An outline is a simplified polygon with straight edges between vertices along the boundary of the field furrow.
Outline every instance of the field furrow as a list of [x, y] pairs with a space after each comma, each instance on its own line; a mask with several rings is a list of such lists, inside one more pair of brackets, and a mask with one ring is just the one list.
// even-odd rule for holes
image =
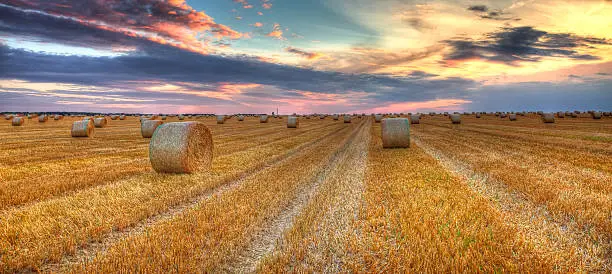
[[[210, 173], [191, 175], [171, 175], [147, 173], [111, 184], [84, 190], [67, 196], [40, 202], [24, 207], [7, 211], [0, 215], [0, 219], [5, 225], [0, 232], [0, 240], [3, 254], [9, 254], [0, 258], [0, 262], [6, 271], [26, 268], [35, 269], [39, 267], [45, 262], [59, 262], [64, 255], [73, 254], [75, 249], [88, 243], [98, 241], [114, 230], [120, 230], [132, 226], [139, 221], [165, 211], [213, 188], [237, 179], [247, 172], [255, 171], [267, 165], [276, 158], [291, 153], [291, 149], [298, 148], [345, 129], [344, 125], [338, 124], [328, 129], [328, 134], [314, 131], [269, 146], [234, 153], [229, 157], [216, 157], [213, 163], [213, 169]], [[54, 235], [65, 235], [65, 237], [54, 237]]]
[[[272, 166], [264, 171], [253, 176], [234, 189], [204, 201], [195, 208], [174, 219], [153, 227], [145, 233], [125, 240], [110, 248], [107, 252], [96, 257], [92, 263], [86, 263], [78, 267], [76, 271], [128, 272], [132, 271], [159, 272], [173, 271], [184, 272], [219, 272], [228, 261], [228, 256], [244, 249], [253, 239], [257, 233], [270, 219], [282, 213], [300, 193], [300, 191], [316, 182], [318, 171], [327, 165], [334, 154], [350, 136], [352, 130], [345, 130], [340, 134], [334, 134], [332, 138], [313, 147], [289, 161]], [[355, 128], [355, 124], [346, 126], [346, 128]], [[156, 260], [156, 264], [150, 264], [149, 260]]]

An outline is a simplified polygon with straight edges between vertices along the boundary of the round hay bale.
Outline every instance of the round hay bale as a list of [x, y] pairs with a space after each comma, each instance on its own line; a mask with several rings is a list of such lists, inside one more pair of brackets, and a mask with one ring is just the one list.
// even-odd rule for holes
[[12, 126], [22, 126], [24, 124], [25, 120], [25, 118], [23, 117], [14, 117], [12, 120]]
[[268, 123], [268, 115], [261, 115], [260, 118], [260, 123]]
[[565, 113], [563, 112], [558, 112], [557, 115], [558, 118], [565, 118]]
[[383, 117], [383, 115], [381, 114], [376, 114], [375, 117], [375, 123], [380, 123], [382, 121]]
[[295, 116], [289, 116], [287, 120], [287, 128], [298, 128], [299, 126], [299, 118]]
[[101, 128], [106, 127], [108, 122], [106, 118], [104, 117], [100, 117], [102, 118], [95, 118], [94, 121], [94, 126], [97, 128]]
[[344, 115], [344, 119], [343, 117], [344, 123], [351, 123], [351, 116], [349, 115]]
[[141, 123], [141, 134], [143, 138], [151, 138], [153, 135], [155, 131], [163, 122], [160, 120], [143, 120]]
[[477, 113], [475, 117], [477, 118], [481, 118], [481, 114], [479, 113]]
[[190, 173], [209, 170], [212, 166], [213, 152], [213, 144], [211, 132], [203, 123], [197, 122], [176, 122], [164, 124], [158, 127], [150, 142], [149, 149], [149, 159], [154, 170], [158, 172], [169, 173]]
[[324, 115], [320, 115], [319, 119], [320, 118], [322, 120], [326, 118], [326, 116]]
[[10, 120], [14, 118], [14, 116], [10, 114], [8, 114], [4, 116], [5, 120]]
[[413, 124], [420, 124], [420, 116], [418, 115], [410, 115], [410, 123]]
[[245, 116], [243, 115], [239, 115], [237, 118], [238, 121], [244, 121], [245, 120]]
[[450, 115], [450, 119], [452, 123], [453, 124], [460, 124], [461, 122], [461, 118], [460, 114], [452, 114]]
[[515, 114], [511, 114], [508, 116], [510, 121], [516, 121], [517, 119], [517, 115]]
[[116, 120], [120, 117], [117, 115], [112, 115], [110, 116], [111, 120]]
[[555, 121], [555, 117], [553, 113], [546, 113], [542, 114], [542, 119], [544, 123], [554, 123]]
[[217, 124], [224, 124], [225, 120], [226, 120], [225, 115], [218, 115], [217, 114], [216, 119]]
[[121, 120], [125, 120], [126, 118], [126, 116], [124, 115], [120, 115], [119, 118]]
[[185, 116], [181, 114], [181, 115], [178, 116], [179, 121], [180, 120], [184, 120]]
[[501, 113], [500, 112], [499, 117], [503, 119], [507, 117], [507, 114], [505, 113]]
[[602, 117], [602, 113], [600, 112], [595, 111], [591, 113], [593, 119], [601, 119]]
[[61, 115], [54, 115], [54, 120], [62, 120], [63, 118], [63, 116]]
[[332, 117], [334, 121], [335, 119], [335, 121], [339, 120], [339, 115], [338, 114], [334, 114]]
[[90, 121], [92, 120], [80, 120], [82, 121], [77, 121], [73, 122], [71, 130], [71, 136], [74, 137], [93, 137], [94, 133], [94, 127], [93, 122]]
[[165, 116], [161, 116], [161, 120], [167, 120], [167, 116], [163, 115]]
[[410, 147], [410, 127], [409, 122], [407, 118], [386, 118], [381, 121], [382, 137], [383, 148], [405, 148]]
[[42, 115], [38, 117], [38, 121], [42, 123], [47, 122], [48, 120], [48, 115]]

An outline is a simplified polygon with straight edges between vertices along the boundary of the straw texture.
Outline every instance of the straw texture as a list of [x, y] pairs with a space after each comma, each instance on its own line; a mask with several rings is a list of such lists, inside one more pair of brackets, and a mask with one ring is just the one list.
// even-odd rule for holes
[[175, 122], [173, 123], [167, 123], [159, 126], [151, 140], [149, 147], [149, 158], [152, 166], [155, 171], [163, 173], [191, 173], [210, 170], [212, 165], [213, 153], [213, 144], [211, 132], [203, 123], [197, 122]]

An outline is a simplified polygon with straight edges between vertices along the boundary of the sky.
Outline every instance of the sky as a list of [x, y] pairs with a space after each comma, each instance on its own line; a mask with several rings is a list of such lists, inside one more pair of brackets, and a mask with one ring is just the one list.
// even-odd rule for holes
[[49, 111], [147, 113], [270, 113], [278, 109], [280, 113], [357, 113], [455, 111], [509, 111], [612, 110], [612, 0], [502, 0], [498, 1], [330, 0], [0, 0], [0, 112]]

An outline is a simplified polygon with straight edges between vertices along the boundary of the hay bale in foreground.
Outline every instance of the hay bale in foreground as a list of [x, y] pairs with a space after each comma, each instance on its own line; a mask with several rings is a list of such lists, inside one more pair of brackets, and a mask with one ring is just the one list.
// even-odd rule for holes
[[508, 116], [510, 121], [516, 121], [517, 119], [517, 115], [515, 114], [511, 114]]
[[344, 115], [344, 119], [343, 117], [344, 123], [351, 123], [351, 116], [349, 115]]
[[25, 118], [23, 117], [14, 117], [12, 120], [12, 126], [22, 126], [24, 124], [25, 120]]
[[382, 121], [383, 117], [383, 115], [381, 114], [376, 114], [375, 117], [375, 123], [380, 123]]
[[420, 124], [420, 115], [410, 115], [410, 123], [413, 124]]
[[405, 148], [410, 147], [410, 127], [409, 122], [407, 118], [386, 118], [381, 121], [382, 137], [383, 148]]
[[602, 113], [600, 112], [595, 112], [597, 111], [591, 113], [593, 119], [601, 119], [602, 117]]
[[449, 115], [450, 117], [450, 121], [451, 119], [452, 124], [460, 124], [461, 122], [461, 118], [460, 114], [451, 114]]
[[102, 118], [95, 118], [94, 121], [94, 126], [97, 128], [101, 128], [106, 127], [108, 122], [106, 118], [104, 117], [100, 117]]
[[175, 122], [161, 125], [155, 132], [150, 142], [149, 149], [149, 159], [154, 170], [158, 172], [169, 173], [190, 173], [209, 170], [212, 166], [213, 152], [213, 146], [212, 135], [210, 131], [203, 123], [197, 122]]
[[143, 138], [151, 138], [153, 135], [155, 131], [163, 122], [160, 120], [143, 120], [141, 123], [141, 134]]
[[245, 116], [243, 115], [239, 115], [237, 118], [238, 121], [244, 121], [245, 120]]
[[47, 122], [48, 120], [48, 115], [42, 115], [38, 117], [38, 121], [42, 123]]
[[260, 123], [268, 123], [268, 115], [261, 115], [260, 118]]
[[94, 133], [94, 127], [93, 122], [90, 121], [92, 120], [80, 120], [82, 121], [77, 121], [73, 122], [71, 130], [71, 136], [74, 137], [93, 137]]
[[546, 113], [542, 114], [542, 119], [544, 123], [553, 123], [555, 122], [555, 118], [553, 113]]
[[225, 115], [218, 115], [217, 114], [216, 119], [217, 124], [224, 124], [225, 120], [226, 120]]
[[287, 128], [298, 128], [299, 126], [299, 118], [295, 116], [289, 116], [287, 120]]

